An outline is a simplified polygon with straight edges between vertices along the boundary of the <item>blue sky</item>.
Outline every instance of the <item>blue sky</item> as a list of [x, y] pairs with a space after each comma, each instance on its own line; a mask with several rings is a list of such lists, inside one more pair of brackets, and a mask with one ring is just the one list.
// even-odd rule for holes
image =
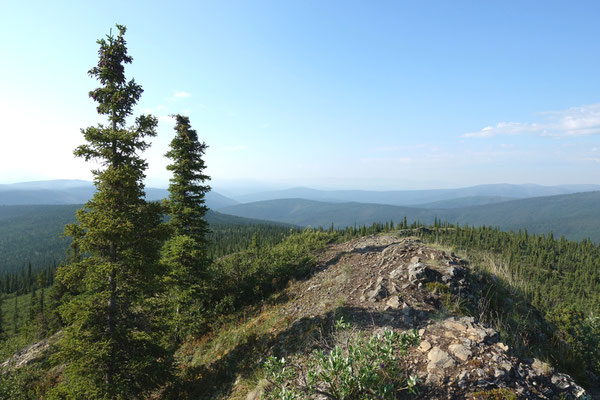
[[73, 158], [72, 149], [83, 141], [79, 129], [100, 122], [87, 92], [98, 85], [86, 73], [97, 62], [97, 41], [116, 23], [127, 25], [128, 48], [135, 61], [126, 70], [145, 90], [136, 112], [149, 112], [160, 118], [159, 135], [145, 155], [150, 165], [147, 184], [166, 187], [168, 178], [164, 156], [173, 133], [169, 113], [186, 113], [202, 139], [210, 146], [206, 158], [214, 188], [311, 186], [325, 188], [403, 189], [465, 186], [484, 183], [600, 183], [600, 31], [598, 2], [446, 1], [416, 2], [386, 1], [295, 1], [128, 2], [36, 1], [4, 3], [0, 25], [0, 183], [57, 178], [90, 179], [90, 165]]

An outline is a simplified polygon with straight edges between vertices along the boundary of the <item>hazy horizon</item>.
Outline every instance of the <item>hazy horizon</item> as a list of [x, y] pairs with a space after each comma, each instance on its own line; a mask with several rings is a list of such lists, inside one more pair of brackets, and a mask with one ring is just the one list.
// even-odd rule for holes
[[[278, 191], [283, 191], [297, 189], [306, 189], [322, 191], [372, 191], [376, 192], [409, 191], [459, 189], [489, 185], [528, 185], [552, 187], [575, 185], [579, 184], [566, 183], [562, 183], [554, 185], [545, 185], [531, 182], [519, 183], [504, 182], [492, 183], [480, 183], [472, 185], [456, 186], [449, 185], [414, 187], [391, 187], [369, 188], [354, 186], [339, 186], [307, 185], [293, 185], [281, 183], [236, 180], [238, 181], [230, 181], [208, 182], [214, 192], [227, 196], [241, 196], [265, 192]], [[94, 183], [90, 180], [82, 179], [77, 179], [59, 178], [59, 179], [6, 182], [0, 181], [0, 185], [30, 184], [39, 182], [42, 183], [53, 181], [79, 181], [87, 183]], [[162, 185], [156, 185], [146, 184], [146, 188], [163, 189], [168, 189], [168, 184]], [[578, 185], [598, 185], [589, 182]]]

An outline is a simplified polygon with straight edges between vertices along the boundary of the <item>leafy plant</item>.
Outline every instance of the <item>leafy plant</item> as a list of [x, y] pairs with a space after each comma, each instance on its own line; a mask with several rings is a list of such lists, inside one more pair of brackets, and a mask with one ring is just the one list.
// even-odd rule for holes
[[416, 394], [418, 379], [416, 375], [409, 375], [400, 364], [400, 357], [404, 356], [409, 348], [419, 343], [419, 338], [417, 332], [401, 333], [388, 329], [381, 334], [373, 334], [369, 336], [354, 334], [340, 335], [351, 327], [348, 323], [340, 319], [335, 323], [335, 331], [338, 338], [345, 336], [345, 340], [326, 351], [321, 348], [313, 352], [304, 365], [295, 364], [284, 358], [269, 357], [264, 366], [266, 376], [272, 385], [266, 390], [265, 399], [314, 399], [323, 397], [336, 400], [359, 399], [394, 399], [400, 391], [406, 390]]
[[516, 394], [512, 391], [508, 389], [500, 388], [499, 389], [495, 389], [484, 391], [474, 393], [474, 398], [478, 400], [517, 400], [518, 398]]

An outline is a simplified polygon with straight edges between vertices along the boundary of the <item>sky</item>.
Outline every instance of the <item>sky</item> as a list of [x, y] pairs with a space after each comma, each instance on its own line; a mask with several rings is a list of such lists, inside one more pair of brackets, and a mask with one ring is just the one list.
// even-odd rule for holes
[[214, 189], [247, 191], [298, 186], [387, 190], [457, 187], [488, 183], [534, 183], [548, 185], [575, 183], [600, 184], [600, 23], [600, 2], [510, 1], [309, 1], [102, 1], [3, 1], [0, 20], [0, 183], [53, 179], [92, 179], [90, 164], [73, 157], [73, 149], [84, 141], [79, 129], [103, 122], [87, 92], [99, 85], [86, 72], [97, 63], [98, 40], [118, 23], [127, 26], [126, 38], [132, 61], [125, 73], [145, 88], [134, 114], [150, 113], [159, 118], [158, 135], [143, 156], [148, 161], [147, 186], [167, 187], [166, 152], [174, 133], [171, 113], [187, 114], [200, 139], [209, 145], [205, 158]]

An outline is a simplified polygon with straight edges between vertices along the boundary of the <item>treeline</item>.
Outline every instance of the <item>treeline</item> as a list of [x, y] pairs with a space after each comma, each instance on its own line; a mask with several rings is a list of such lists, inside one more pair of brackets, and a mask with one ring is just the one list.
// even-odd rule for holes
[[291, 227], [279, 224], [247, 224], [243, 225], [233, 224], [210, 224], [210, 230], [207, 235], [208, 241], [207, 251], [211, 258], [218, 258], [233, 253], [245, 250], [254, 242], [258, 241], [262, 245], [274, 245], [280, 242], [291, 234], [301, 232], [300, 228]]
[[[23, 309], [18, 302], [29, 296], [30, 323], [9, 341], [9, 347], [59, 330], [63, 331], [51, 356], [34, 365], [0, 376], [0, 398], [97, 399], [176, 398], [201, 398], [208, 390], [197, 383], [203, 376], [206, 382], [231, 371], [191, 371], [184, 368], [186, 354], [178, 350], [212, 332], [222, 318], [260, 301], [285, 286], [290, 279], [305, 277], [314, 268], [317, 254], [331, 241], [395, 230], [402, 235], [415, 235], [438, 243], [481, 251], [507, 263], [506, 273], [499, 278], [525, 283], [522, 295], [555, 324], [552, 339], [563, 345], [591, 371], [598, 371], [600, 326], [595, 316], [598, 311], [598, 247], [588, 242], [575, 243], [553, 237], [504, 232], [488, 228], [455, 227], [437, 220], [431, 228], [403, 220], [335, 230], [333, 226], [299, 233], [285, 226], [224, 227], [210, 231], [204, 197], [209, 189], [203, 156], [208, 145], [200, 141], [187, 116], [175, 115], [175, 135], [166, 156], [172, 161], [166, 168], [172, 172], [168, 200], [163, 203], [145, 201], [143, 180], [148, 166], [140, 154], [149, 147], [148, 138], [156, 136], [158, 121], [153, 115], [140, 115], [131, 126], [127, 121], [143, 91], [141, 86], [124, 76], [124, 65], [132, 62], [124, 39], [125, 27], [117, 25], [118, 34], [99, 40], [99, 63], [88, 72], [102, 84], [90, 93], [100, 115], [106, 116], [108, 123], [81, 129], [86, 142], [75, 150], [75, 156], [96, 161], [102, 168], [92, 170], [97, 190], [93, 198], [76, 214], [76, 222], [65, 227], [65, 234], [72, 239], [66, 262], [57, 269], [48, 304], [33, 284], [30, 295], [14, 296], [16, 314]], [[506, 305], [507, 296], [496, 295], [496, 303]], [[40, 284], [41, 292], [47, 283]]]
[[56, 264], [40, 268], [33, 268], [31, 263], [28, 263], [27, 268], [23, 268], [20, 272], [6, 273], [0, 277], [0, 294], [9, 294], [13, 293], [24, 294], [29, 293], [33, 290], [44, 287], [47, 288], [53, 284], [56, 270]]
[[482, 301], [487, 301], [499, 319], [503, 319], [506, 336], [520, 337], [528, 351], [539, 351], [539, 355], [545, 357], [582, 381], [588, 380], [588, 372], [600, 375], [600, 245], [584, 240], [577, 242], [567, 240], [563, 237], [556, 238], [551, 234], [530, 234], [525, 230], [505, 232], [497, 228], [484, 226], [478, 227], [453, 225], [439, 222], [431, 227], [405, 231], [407, 235], [417, 235], [425, 240], [449, 246], [462, 253], [474, 264], [475, 268], [482, 267], [488, 274], [486, 287], [481, 290]]
[[535, 307], [546, 310], [553, 310], [567, 303], [585, 313], [600, 312], [600, 297], [598, 292], [600, 287], [600, 245], [584, 240], [577, 242], [567, 240], [563, 237], [557, 239], [551, 234], [529, 234], [526, 229], [515, 232], [505, 232], [493, 227], [468, 227], [452, 226], [452, 230], [444, 229], [435, 229], [428, 235], [435, 235], [438, 241], [464, 249], [489, 251], [499, 256], [505, 263], [512, 275], [528, 283], [524, 288], [525, 294]]
[[4, 273], [15, 273], [27, 268], [27, 263], [31, 263], [35, 269], [59, 263], [64, 260], [65, 252], [70, 242], [62, 235], [65, 225], [73, 222], [76, 209], [82, 205], [23, 205], [21, 206], [0, 206], [0, 276]]
[[[239, 224], [235, 223], [213, 223], [209, 225], [210, 229], [207, 235], [207, 253], [212, 258], [218, 258], [236, 252], [244, 250], [251, 244], [254, 237], [262, 244], [274, 245], [293, 233], [301, 232], [301, 228], [291, 227], [283, 224], [255, 223]], [[32, 266], [31, 262], [27, 263], [21, 259], [18, 263], [26, 267], [17, 268], [12, 272], [5, 273], [0, 276], [0, 294], [10, 294], [16, 292], [20, 294], [29, 293], [34, 284], [38, 279], [39, 274], [45, 273], [46, 288], [53, 284], [57, 266], [56, 261], [48, 266], [40, 267]], [[64, 254], [59, 259], [63, 265]], [[61, 249], [65, 244], [60, 244]]]

